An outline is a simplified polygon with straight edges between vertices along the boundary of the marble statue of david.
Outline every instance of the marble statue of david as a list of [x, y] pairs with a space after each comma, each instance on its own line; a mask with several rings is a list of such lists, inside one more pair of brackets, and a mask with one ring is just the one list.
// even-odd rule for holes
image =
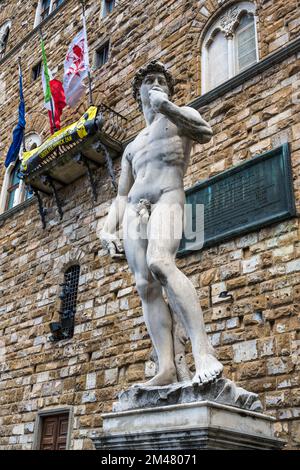
[[[171, 102], [174, 87], [172, 77], [163, 64], [157, 61], [153, 61], [138, 71], [133, 82], [133, 94], [144, 115], [146, 126], [127, 147], [122, 158], [122, 165], [117, 197], [111, 207], [101, 234], [101, 241], [113, 258], [122, 257], [124, 252], [123, 246], [119, 238], [119, 229], [123, 225], [125, 254], [130, 268], [135, 277], [137, 289], [142, 301], [143, 314], [152, 341], [158, 357], [158, 374], [143, 385], [148, 386], [164, 386], [178, 381], [174, 357], [174, 339], [172, 333], [172, 312], [176, 312], [183, 324], [191, 341], [196, 372], [192, 383], [203, 384], [211, 382], [221, 375], [223, 366], [216, 358], [206, 333], [201, 309], [195, 289], [190, 281], [176, 266], [175, 258], [180, 242], [180, 236], [175, 237], [169, 221], [173, 220], [173, 227], [181, 226], [185, 199], [183, 180], [188, 163], [193, 142], [204, 143], [209, 142], [212, 136], [211, 128], [195, 109], [186, 106], [180, 107]], [[177, 207], [175, 217], [173, 208]], [[168, 302], [162, 293], [165, 292]]]

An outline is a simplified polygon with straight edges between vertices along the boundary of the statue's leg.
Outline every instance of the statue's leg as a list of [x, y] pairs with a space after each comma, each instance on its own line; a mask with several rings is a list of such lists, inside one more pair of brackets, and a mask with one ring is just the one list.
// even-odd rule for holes
[[134, 207], [128, 205], [124, 218], [123, 224], [124, 230], [124, 245], [128, 264], [135, 277], [137, 289], [142, 301], [142, 305], [145, 322], [150, 336], [158, 357], [159, 369], [157, 375], [143, 385], [145, 386], [166, 385], [177, 381], [176, 369], [174, 362], [174, 354], [172, 330], [172, 320], [169, 308], [163, 297], [162, 288], [160, 282], [153, 277], [147, 265], [146, 257], [148, 242], [147, 238], [141, 239], [140, 234], [140, 219], [137, 214]]
[[216, 358], [212, 347], [207, 336], [201, 308], [196, 291], [193, 285], [189, 280], [177, 267], [175, 263], [175, 258], [180, 242], [180, 235], [176, 238], [170, 229], [170, 225], [176, 228], [181, 225], [181, 221], [183, 206], [183, 199], [181, 191], [174, 190], [163, 195], [160, 200], [153, 209], [148, 227], [148, 238], [147, 263], [150, 270], [156, 279], [160, 280], [165, 289], [171, 308], [178, 312], [191, 340], [196, 372], [193, 381], [196, 383], [207, 383], [217, 378], [222, 372], [223, 366]]

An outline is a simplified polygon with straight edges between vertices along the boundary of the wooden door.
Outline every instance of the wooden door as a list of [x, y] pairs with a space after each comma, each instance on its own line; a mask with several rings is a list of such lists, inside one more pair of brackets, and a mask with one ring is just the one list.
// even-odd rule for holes
[[56, 414], [48, 416], [42, 418], [42, 425], [40, 449], [43, 450], [66, 450], [68, 428], [69, 414]]

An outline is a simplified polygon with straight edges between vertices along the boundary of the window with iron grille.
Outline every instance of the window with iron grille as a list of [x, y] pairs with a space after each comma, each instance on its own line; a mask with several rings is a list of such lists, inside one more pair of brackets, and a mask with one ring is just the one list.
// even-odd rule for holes
[[70, 338], [73, 336], [74, 330], [74, 325], [77, 301], [78, 285], [79, 283], [80, 267], [79, 265], [74, 265], [67, 269], [64, 275], [64, 281], [62, 285], [62, 291], [60, 295], [61, 301], [60, 322], [51, 323], [50, 327], [52, 334], [51, 340], [54, 341]]

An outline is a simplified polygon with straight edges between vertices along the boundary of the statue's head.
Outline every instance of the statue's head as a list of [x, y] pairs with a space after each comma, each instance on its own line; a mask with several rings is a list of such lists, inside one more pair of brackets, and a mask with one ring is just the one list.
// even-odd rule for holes
[[133, 94], [134, 99], [138, 102], [140, 108], [142, 111], [142, 106], [141, 89], [142, 85], [146, 82], [147, 76], [153, 76], [162, 77], [161, 85], [162, 89], [168, 93], [169, 98], [173, 97], [174, 91], [174, 81], [172, 76], [170, 72], [166, 68], [163, 63], [156, 60], [154, 60], [149, 63], [138, 70], [132, 82]]

